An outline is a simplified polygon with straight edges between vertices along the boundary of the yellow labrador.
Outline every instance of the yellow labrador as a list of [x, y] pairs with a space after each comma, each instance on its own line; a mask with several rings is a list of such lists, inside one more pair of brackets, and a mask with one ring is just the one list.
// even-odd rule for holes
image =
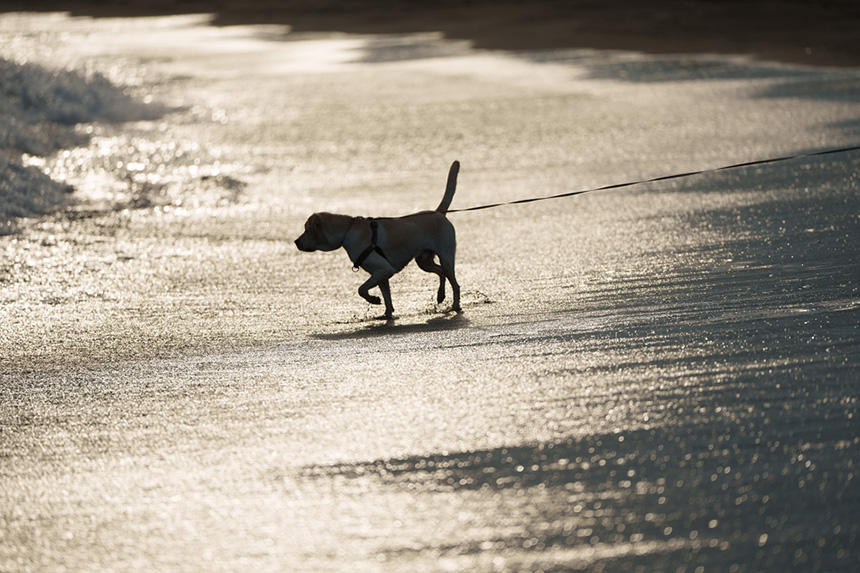
[[[355, 269], [362, 268], [372, 276], [358, 288], [359, 295], [372, 304], [381, 304], [379, 297], [369, 294], [370, 289], [378, 286], [384, 299], [386, 319], [393, 316], [389, 279], [404, 268], [413, 258], [422, 270], [439, 275], [440, 282], [437, 294], [437, 303], [445, 299], [445, 279], [450, 282], [453, 293], [452, 311], [460, 312], [460, 289], [455, 277], [454, 266], [456, 246], [455, 229], [445, 215], [453, 199], [460, 162], [454, 161], [449, 171], [445, 193], [436, 211], [424, 211], [396, 218], [365, 218], [321, 212], [312, 214], [305, 223], [305, 231], [294, 241], [299, 250], [307, 252], [318, 251], [332, 251], [342, 247], [346, 250]], [[439, 265], [434, 260], [434, 256], [439, 256]]]

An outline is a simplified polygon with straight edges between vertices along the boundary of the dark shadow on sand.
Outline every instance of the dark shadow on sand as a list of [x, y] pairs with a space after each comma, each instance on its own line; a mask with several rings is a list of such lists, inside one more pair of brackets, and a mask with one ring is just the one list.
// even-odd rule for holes
[[[840, 185], [850, 188], [853, 184], [852, 173], [860, 164], [860, 150], [853, 149], [847, 151], [808, 157], [802, 157], [806, 154], [822, 153], [838, 149], [843, 146], [832, 145], [828, 146], [801, 148], [774, 155], [778, 157], [797, 157], [783, 161], [707, 172], [667, 182], [648, 183], [640, 189], [649, 193], [737, 193], [759, 192], [763, 195], [793, 189], [801, 180], [808, 191], [806, 195], [787, 201], [792, 204], [799, 200], [818, 214], [822, 209], [822, 201], [830, 201], [827, 197], [821, 197], [814, 191]], [[844, 148], [860, 144], [860, 119], [832, 124], [828, 127], [853, 133], [857, 139], [846, 143]], [[835, 215], [841, 219], [845, 217], [844, 210], [838, 208], [833, 212], [828, 205], [827, 216]], [[794, 209], [788, 214], [794, 219], [807, 217], [804, 212]], [[747, 158], [751, 161], [766, 160], [770, 158], [761, 156]], [[705, 165], [700, 168], [715, 169], [722, 165]], [[747, 219], [739, 219], [737, 223], [746, 224]], [[844, 198], [837, 198], [839, 202], [844, 202]]]
[[[754, 336], [775, 338], [769, 348], [797, 357], [840, 331], [827, 325], [840, 325], [849, 346], [858, 331], [843, 322], [859, 312], [860, 264], [857, 245], [860, 240], [860, 195], [850, 192], [860, 163], [860, 152], [838, 156], [826, 156], [690, 179], [677, 188], [655, 188], [648, 193], [714, 193], [747, 195], [745, 201], [679, 215], [676, 227], [715, 235], [704, 245], [675, 249], [672, 256], [685, 263], [659, 274], [618, 278], [612, 282], [577, 296], [581, 309], [631, 316], [631, 320], [664, 319], [668, 325], [687, 331], [690, 338], [704, 339], [722, 333], [726, 343], [752, 328], [762, 331]], [[804, 332], [809, 338], [807, 345], [799, 342]], [[797, 181], [804, 181], [804, 187], [798, 190]], [[762, 359], [781, 357], [762, 355]]]
[[391, 319], [375, 319], [370, 324], [366, 324], [355, 330], [332, 333], [324, 333], [312, 334], [314, 338], [331, 341], [357, 339], [372, 337], [452, 330], [468, 327], [470, 321], [461, 313], [450, 313], [445, 315], [432, 317], [421, 323], [412, 322], [408, 323], [399, 322], [397, 318]]
[[794, 67], [759, 62], [755, 60], [685, 54], [658, 54], [645, 57], [627, 53], [596, 57], [593, 53], [572, 51], [553, 52], [513, 52], [516, 57], [535, 63], [562, 64], [585, 68], [588, 79], [613, 80], [638, 84], [682, 82], [733, 81], [751, 80], [768, 82], [762, 87], [755, 87], [762, 84], [750, 84], [753, 97], [805, 99], [824, 101], [857, 102], [860, 91], [860, 75], [853, 69]]
[[517, 551], [527, 542], [537, 550], [588, 548], [598, 544], [652, 546], [641, 554], [610, 556], [591, 562], [588, 571], [603, 563], [611, 570], [675, 570], [680, 564], [702, 562], [760, 570], [810, 566], [824, 570], [848, 570], [860, 557], [857, 542], [860, 526], [854, 517], [860, 506], [860, 495], [849, 485], [860, 445], [849, 437], [855, 432], [850, 408], [820, 404], [821, 423], [814, 425], [779, 426], [769, 423], [770, 416], [785, 408], [797, 409], [799, 396], [783, 395], [749, 409], [727, 389], [722, 396], [737, 407], [713, 411], [714, 400], [699, 422], [690, 421], [614, 434], [601, 434], [549, 443], [542, 443], [303, 468], [299, 479], [367, 481], [405, 494], [471, 491], [491, 507], [490, 514], [504, 520], [497, 507], [510, 506], [521, 512], [514, 501], [520, 492], [534, 504], [527, 511], [540, 514], [543, 527], [497, 534], [494, 538], [437, 546], [388, 547], [389, 557], [429, 551], [448, 558], [480, 552], [491, 542], [494, 552]]
[[684, 55], [659, 55], [640, 59], [612, 58], [586, 64], [589, 78], [605, 80], [620, 80], [635, 83], [645, 83], [742, 80], [787, 79], [805, 78], [821, 76], [828, 72], [815, 69], [800, 69], [774, 66], [750, 61], [737, 61], [719, 58]]

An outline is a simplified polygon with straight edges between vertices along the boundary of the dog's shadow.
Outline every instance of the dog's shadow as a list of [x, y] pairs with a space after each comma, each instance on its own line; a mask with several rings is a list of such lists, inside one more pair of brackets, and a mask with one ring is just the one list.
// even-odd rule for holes
[[400, 334], [409, 334], [425, 332], [431, 332], [460, 329], [468, 326], [469, 322], [462, 313], [458, 313], [432, 317], [421, 323], [409, 322], [400, 322], [396, 319], [379, 320], [355, 330], [333, 333], [326, 333], [312, 334], [315, 338], [323, 340], [343, 340]]

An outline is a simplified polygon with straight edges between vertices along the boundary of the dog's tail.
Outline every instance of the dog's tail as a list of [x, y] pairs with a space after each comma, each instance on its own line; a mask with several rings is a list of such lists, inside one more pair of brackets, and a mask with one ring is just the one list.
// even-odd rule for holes
[[450, 168], [447, 180], [446, 189], [443, 197], [440, 203], [436, 209], [437, 212], [446, 213], [452, 201], [456, 187], [458, 171], [460, 166], [459, 161], [454, 160]]

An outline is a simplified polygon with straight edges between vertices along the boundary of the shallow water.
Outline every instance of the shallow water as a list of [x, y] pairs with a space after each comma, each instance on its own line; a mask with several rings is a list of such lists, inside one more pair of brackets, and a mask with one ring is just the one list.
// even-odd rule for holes
[[[0, 449], [0, 569], [69, 569], [497, 571], [511, 570], [852, 570], [858, 568], [857, 411], [860, 203], [857, 153], [827, 156], [527, 205], [454, 215], [464, 312], [455, 316], [433, 302], [436, 280], [411, 266], [391, 281], [397, 320], [388, 324], [354, 292], [362, 280], [343, 253], [298, 253], [292, 242], [313, 210], [388, 216], [434, 207], [441, 195], [451, 159], [463, 163], [454, 208], [571, 190], [803, 151], [856, 144], [860, 133], [860, 72], [773, 65], [726, 57], [656, 56], [583, 50], [534, 53], [483, 52], [431, 35], [383, 37], [291, 35], [279, 27], [212, 28], [202, 16], [111, 21], [8, 15], [0, 17], [0, 57], [33, 70], [69, 66], [89, 82], [63, 76], [83, 93], [121, 93], [159, 107], [155, 116], [85, 117], [71, 129], [83, 142], [59, 145], [56, 153], [9, 156], [61, 185], [74, 185], [69, 210], [17, 221], [0, 240]], [[44, 137], [53, 127], [37, 119], [31, 132]]]

